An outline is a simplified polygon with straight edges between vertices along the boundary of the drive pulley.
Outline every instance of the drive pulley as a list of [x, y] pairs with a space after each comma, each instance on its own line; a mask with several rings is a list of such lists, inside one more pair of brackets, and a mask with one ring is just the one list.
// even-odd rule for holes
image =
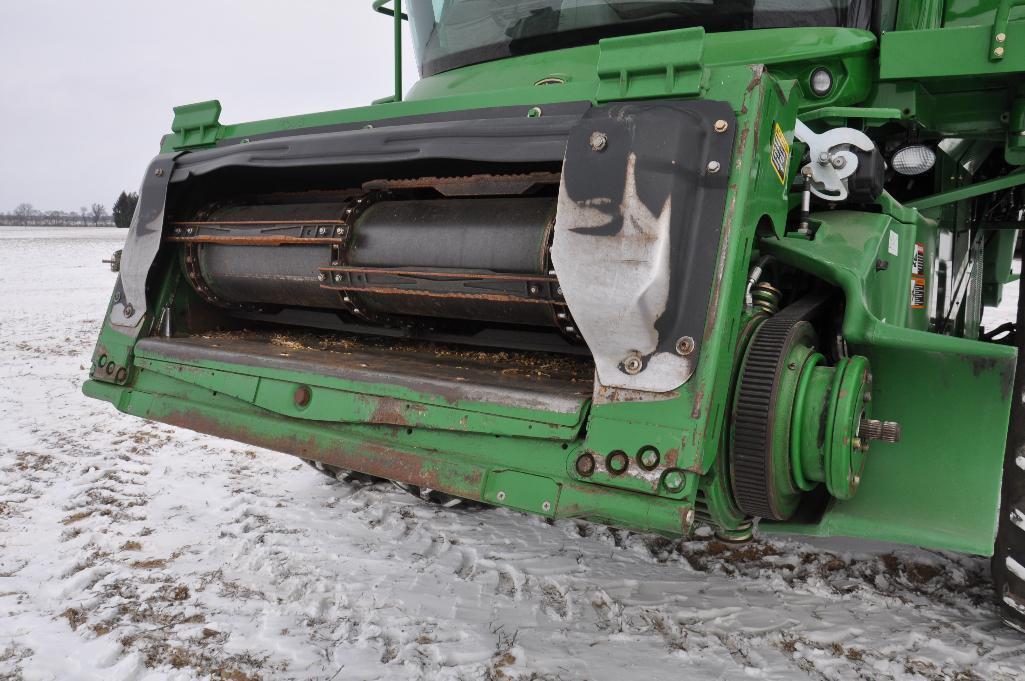
[[730, 455], [730, 475], [736, 504], [750, 516], [784, 521], [794, 515], [803, 495], [823, 483], [831, 496], [844, 501], [853, 497], [860, 483], [872, 439], [895, 441], [899, 438], [899, 425], [871, 419], [872, 376], [868, 359], [860, 356], [843, 357], [830, 367], [824, 355], [816, 350], [819, 341], [813, 325], [808, 321], [821, 301], [796, 305], [762, 322], [754, 333], [743, 355], [733, 405]]

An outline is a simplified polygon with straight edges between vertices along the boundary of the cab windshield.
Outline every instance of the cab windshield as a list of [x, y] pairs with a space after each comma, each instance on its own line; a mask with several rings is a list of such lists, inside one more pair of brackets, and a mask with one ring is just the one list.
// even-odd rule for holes
[[512, 56], [594, 43], [601, 38], [679, 28], [702, 26], [709, 32], [788, 27], [837, 27], [870, 28], [872, 24], [872, 0], [535, 0], [406, 0], [420, 73], [425, 76], [471, 64]]

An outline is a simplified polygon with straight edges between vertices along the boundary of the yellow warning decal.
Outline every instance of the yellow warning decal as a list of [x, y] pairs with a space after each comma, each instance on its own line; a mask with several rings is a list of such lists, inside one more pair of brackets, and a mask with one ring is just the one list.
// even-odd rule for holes
[[791, 150], [782, 129], [778, 123], [774, 123], [774, 127], [771, 154], [771, 163], [781, 183], [785, 186], [787, 181]]

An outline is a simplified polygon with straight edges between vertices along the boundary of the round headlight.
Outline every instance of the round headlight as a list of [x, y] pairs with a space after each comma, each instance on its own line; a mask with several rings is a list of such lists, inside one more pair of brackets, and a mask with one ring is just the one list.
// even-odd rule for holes
[[932, 148], [922, 145], [914, 145], [904, 147], [896, 152], [891, 159], [891, 167], [897, 172], [906, 176], [914, 176], [922, 174], [928, 171], [935, 165], [937, 158], [936, 153]]
[[809, 81], [811, 88], [816, 96], [823, 97], [829, 93], [833, 86], [833, 78], [829, 70], [824, 68], [819, 68], [812, 73]]

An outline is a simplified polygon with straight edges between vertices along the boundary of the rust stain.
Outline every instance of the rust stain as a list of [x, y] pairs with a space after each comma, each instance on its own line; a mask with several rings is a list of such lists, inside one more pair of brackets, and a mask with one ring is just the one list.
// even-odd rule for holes
[[693, 408], [691, 414], [691, 418], [696, 420], [700, 419], [702, 411], [702, 402], [705, 394], [703, 386], [696, 391]]
[[243, 426], [227, 425], [197, 411], [179, 409], [160, 416], [146, 414], [148, 418], [191, 430], [277, 451], [374, 476], [420, 486], [475, 500], [482, 500], [481, 493], [485, 470], [477, 469], [467, 472], [462, 468], [399, 449], [365, 441], [351, 447], [322, 443], [318, 437], [293, 435], [275, 436], [263, 435]]
[[349, 273], [390, 275], [423, 278], [445, 278], [463, 280], [507, 281], [558, 284], [557, 277], [549, 275], [522, 275], [493, 273], [411, 270], [387, 268], [348, 266], [334, 266], [322, 268], [325, 273]]
[[439, 292], [414, 289], [405, 289], [385, 287], [359, 286], [322, 283], [321, 288], [340, 291], [353, 291], [359, 293], [370, 293], [390, 295], [406, 295], [439, 298], [481, 300], [497, 302], [552, 305], [557, 306], [566, 306], [566, 302], [543, 298], [530, 298], [523, 296], [494, 294]]
[[376, 403], [374, 409], [367, 422], [373, 424], [382, 424], [402, 426], [406, 426], [410, 424], [406, 416], [406, 410], [409, 404], [392, 398], [382, 397], [363, 397], [367, 403]]
[[334, 245], [340, 243], [341, 238], [308, 237], [310, 238], [287, 236], [259, 236], [225, 235], [221, 236], [215, 235], [198, 235], [194, 236], [168, 236], [165, 241], [180, 243], [191, 243], [237, 245], [271, 246], [292, 245]]

